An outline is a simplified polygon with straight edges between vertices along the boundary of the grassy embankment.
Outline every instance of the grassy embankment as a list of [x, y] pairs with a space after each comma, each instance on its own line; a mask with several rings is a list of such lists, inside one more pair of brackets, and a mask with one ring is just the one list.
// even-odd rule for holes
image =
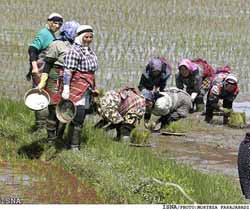
[[33, 115], [23, 104], [1, 99], [0, 106], [0, 137], [1, 141], [0, 148], [0, 159], [9, 161], [17, 164], [25, 160], [33, 167], [41, 162], [33, 159], [47, 160], [52, 164], [63, 168], [76, 176], [82, 181], [89, 184], [94, 187], [98, 194], [105, 203], [191, 203], [175, 188], [171, 186], [162, 186], [151, 180], [154, 178], [166, 182], [172, 182], [180, 185], [190, 197], [198, 203], [243, 203], [244, 201], [238, 188], [234, 186], [230, 180], [221, 176], [207, 175], [191, 169], [185, 166], [178, 165], [174, 161], [162, 160], [153, 155], [149, 148], [138, 148], [130, 147], [125, 144], [113, 141], [110, 135], [100, 130], [93, 129], [91, 122], [87, 123], [82, 134], [82, 145], [80, 153], [73, 153], [69, 150], [61, 149], [57, 144], [57, 152], [54, 146], [50, 146], [45, 143], [46, 135], [46, 131], [30, 135], [27, 131], [33, 123]]

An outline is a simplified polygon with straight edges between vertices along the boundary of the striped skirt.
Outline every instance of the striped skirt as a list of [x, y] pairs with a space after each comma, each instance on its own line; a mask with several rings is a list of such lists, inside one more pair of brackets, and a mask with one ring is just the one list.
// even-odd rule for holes
[[70, 100], [74, 103], [75, 103], [82, 99], [82, 98], [86, 91], [90, 88], [94, 89], [95, 87], [95, 77], [94, 73], [75, 71], [77, 72], [73, 72], [72, 77], [72, 79], [70, 85]]

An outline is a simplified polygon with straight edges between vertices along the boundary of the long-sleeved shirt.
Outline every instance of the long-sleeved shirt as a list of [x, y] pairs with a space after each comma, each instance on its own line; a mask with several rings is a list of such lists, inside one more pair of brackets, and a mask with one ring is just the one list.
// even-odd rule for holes
[[53, 33], [46, 27], [46, 28], [41, 29], [36, 35], [29, 47], [29, 52], [30, 62], [35, 61], [38, 59], [40, 53], [46, 49], [47, 49], [50, 44], [55, 40], [55, 37]]
[[152, 74], [151, 68], [149, 64], [146, 67], [146, 68], [142, 74], [140, 80], [138, 87], [141, 92], [144, 89], [150, 90], [150, 91], [154, 89], [154, 87], [159, 87], [159, 91], [163, 91], [166, 86], [167, 81], [171, 74], [171, 67], [169, 64], [162, 62], [163, 67], [161, 73], [156, 77], [155, 78]]
[[[228, 73], [219, 73], [221, 74], [217, 74], [216, 76], [212, 81], [211, 86], [208, 93], [207, 100], [207, 106], [210, 106], [216, 109], [218, 109], [218, 101], [221, 99], [228, 101], [232, 106], [232, 103], [237, 96], [239, 92], [239, 88], [237, 84], [233, 92], [230, 92], [226, 91], [224, 83], [224, 81]], [[214, 94], [212, 90], [214, 86], [217, 86], [218, 93], [216, 94]], [[230, 106], [229, 108], [231, 108]]]
[[58, 66], [64, 67], [64, 57], [65, 55], [69, 50], [72, 45], [67, 41], [57, 40], [53, 42], [49, 45], [49, 46], [46, 53], [45, 61], [46, 63], [43, 72], [48, 73], [49, 73], [50, 69], [52, 66], [54, 64]]
[[202, 77], [199, 73], [199, 72], [198, 68], [196, 71], [190, 72], [189, 76], [188, 77], [184, 77], [179, 73], [176, 74], [176, 87], [180, 89], [184, 89], [184, 84], [186, 87], [186, 92], [190, 94], [190, 96], [193, 92], [200, 93], [200, 88], [202, 84]]

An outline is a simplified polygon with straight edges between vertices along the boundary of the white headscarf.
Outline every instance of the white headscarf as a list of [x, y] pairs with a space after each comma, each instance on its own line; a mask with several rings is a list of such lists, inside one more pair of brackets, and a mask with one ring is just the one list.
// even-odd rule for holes
[[172, 106], [172, 100], [170, 96], [166, 93], [165, 92], [161, 92], [162, 95], [165, 95], [157, 99], [154, 105], [153, 111], [152, 111], [154, 115], [159, 116], [164, 116], [170, 113], [170, 110]]
[[93, 32], [93, 30], [91, 26], [89, 25], [80, 25], [77, 30], [76, 34], [75, 43], [82, 45], [83, 45], [82, 38], [83, 40], [84, 35], [88, 32], [94, 33]]

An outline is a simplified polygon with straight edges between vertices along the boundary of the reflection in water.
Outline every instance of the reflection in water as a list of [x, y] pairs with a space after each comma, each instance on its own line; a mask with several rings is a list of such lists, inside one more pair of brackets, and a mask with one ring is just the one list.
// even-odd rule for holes
[[236, 112], [245, 112], [247, 117], [250, 117], [250, 102], [246, 101], [242, 102], [234, 102], [233, 105], [233, 110]]
[[[24, 190], [29, 188], [30, 191], [30, 178], [28, 175], [12, 170], [9, 166], [2, 164], [0, 166], [0, 187], [1, 203], [7, 203], [5, 204], [12, 203], [24, 203], [25, 201], [25, 196], [24, 198], [22, 193], [21, 195], [22, 190], [24, 194]], [[15, 199], [11, 202], [10, 199]], [[26, 188], [24, 187], [27, 186]]]

